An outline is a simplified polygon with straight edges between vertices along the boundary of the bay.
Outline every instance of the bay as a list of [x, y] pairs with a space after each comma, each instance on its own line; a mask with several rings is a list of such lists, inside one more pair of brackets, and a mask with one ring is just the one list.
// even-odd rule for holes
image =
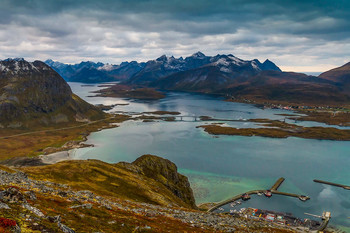
[[[73, 91], [88, 102], [95, 104], [129, 104], [117, 106], [110, 111], [126, 112], [179, 111], [183, 117], [183, 121], [166, 122], [162, 121], [152, 122], [130, 121], [122, 123], [120, 127], [93, 133], [88, 137], [88, 142], [96, 147], [79, 149], [72, 151], [75, 159], [98, 159], [108, 162], [114, 163], [122, 161], [132, 162], [142, 154], [154, 154], [168, 159], [177, 164], [180, 172], [189, 177], [196, 199], [197, 203], [221, 201], [243, 192], [255, 189], [267, 189], [280, 177], [287, 178], [279, 190], [294, 193], [307, 195], [311, 197], [310, 201], [302, 202], [295, 198], [283, 197], [274, 195], [271, 199], [258, 196], [247, 202], [243, 203], [240, 207], [252, 207], [279, 211], [290, 212], [302, 218], [306, 218], [305, 212], [320, 214], [324, 211], [331, 211], [333, 217], [332, 222], [346, 227], [350, 227], [347, 217], [350, 217], [350, 192], [339, 188], [314, 183], [312, 179], [321, 179], [344, 184], [350, 184], [350, 142], [294, 138], [280, 139], [257, 137], [227, 136], [214, 137], [197, 128], [206, 122], [195, 121], [198, 116], [209, 116], [214, 118], [238, 120], [261, 118], [284, 120], [285, 117], [277, 114], [289, 114], [293, 112], [277, 109], [261, 109], [253, 105], [240, 103], [226, 102], [219, 98], [213, 96], [187, 93], [169, 92], [165, 99], [154, 101], [140, 101], [116, 98], [89, 97], [92, 91], [100, 89], [97, 85], [91, 86], [83, 86], [77, 83], [70, 83]], [[224, 122], [234, 127], [259, 127], [252, 122]], [[305, 126], [318, 126], [331, 127], [322, 123], [310, 122], [296, 122]], [[228, 211], [232, 207], [226, 206], [224, 210]]]

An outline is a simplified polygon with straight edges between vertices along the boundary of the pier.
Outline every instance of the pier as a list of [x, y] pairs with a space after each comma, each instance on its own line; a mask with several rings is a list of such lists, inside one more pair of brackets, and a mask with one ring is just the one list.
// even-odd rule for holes
[[314, 179], [313, 181], [317, 183], [319, 183], [333, 186], [340, 187], [347, 190], [350, 190], [350, 186], [339, 184], [326, 181], [325, 181]]
[[271, 188], [270, 190], [272, 191], [277, 190], [280, 186], [285, 180], [286, 179], [282, 177], [280, 178], [279, 178]]
[[[287, 196], [297, 198], [303, 201], [304, 201], [311, 199], [307, 196], [296, 194], [291, 193], [281, 192], [277, 190], [285, 180], [282, 176], [281, 178], [279, 178], [271, 188], [270, 190], [272, 194]], [[235, 201], [242, 199], [242, 195], [245, 193], [241, 194], [239, 194], [229, 199], [216, 203], [215, 206], [211, 207], [208, 211], [208, 212], [212, 212], [221, 207]], [[246, 192], [245, 191], [246, 194], [251, 195], [257, 194], [260, 193], [265, 193], [263, 192], [267, 190], [254, 190]]]

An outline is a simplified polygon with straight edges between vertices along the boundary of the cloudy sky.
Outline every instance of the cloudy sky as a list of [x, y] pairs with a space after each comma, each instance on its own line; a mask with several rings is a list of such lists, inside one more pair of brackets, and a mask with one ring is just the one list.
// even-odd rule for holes
[[146, 0], [142, 1], [130, 0], [0, 0], [0, 59], [11, 57], [23, 57], [29, 60], [44, 60], [49, 58], [66, 63], [75, 63], [84, 60], [98, 61], [118, 64], [123, 61], [146, 61], [164, 54], [184, 57], [200, 50], [207, 55], [226, 54], [230, 53], [243, 59], [257, 59], [264, 61], [267, 57], [286, 71], [319, 72], [350, 62], [350, 0], [232, 0]]

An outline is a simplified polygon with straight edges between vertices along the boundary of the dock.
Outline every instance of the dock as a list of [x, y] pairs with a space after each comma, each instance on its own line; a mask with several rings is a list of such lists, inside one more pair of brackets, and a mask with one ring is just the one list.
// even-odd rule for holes
[[[272, 194], [287, 196], [297, 198], [301, 200], [301, 201], [305, 201], [311, 199], [307, 196], [283, 192], [281, 192], [277, 190], [285, 180], [286, 179], [282, 177], [278, 179], [271, 188], [270, 190]], [[215, 206], [211, 207], [208, 211], [208, 212], [212, 212], [221, 207], [235, 201], [242, 199], [242, 195], [245, 193], [241, 194], [239, 194], [229, 199], [216, 203]], [[244, 192], [249, 195], [254, 195], [260, 193], [262, 193], [267, 190], [251, 190], [253, 191]]]
[[346, 185], [339, 184], [326, 181], [325, 181], [314, 179], [313, 181], [317, 183], [319, 183], [329, 185], [344, 188], [342, 189], [350, 190], [350, 186]]
[[280, 186], [285, 180], [286, 179], [282, 177], [278, 179], [275, 183], [270, 189], [272, 191], [277, 190]]

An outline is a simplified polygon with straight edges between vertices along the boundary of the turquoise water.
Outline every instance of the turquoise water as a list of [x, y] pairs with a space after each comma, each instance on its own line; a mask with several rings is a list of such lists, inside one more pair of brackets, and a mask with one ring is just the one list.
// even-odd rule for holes
[[[274, 196], [270, 199], [257, 196], [242, 205], [279, 211], [291, 212], [300, 217], [305, 218], [304, 212], [320, 214], [324, 211], [331, 211], [333, 217], [332, 222], [346, 226], [350, 226], [347, 217], [350, 217], [350, 191], [314, 183], [312, 179], [322, 179], [339, 183], [350, 184], [350, 142], [343, 142], [294, 138], [280, 139], [257, 137], [227, 136], [214, 137], [195, 127], [204, 122], [143, 122], [127, 121], [117, 128], [105, 130], [91, 134], [88, 139], [87, 143], [96, 144], [94, 148], [84, 148], [73, 151], [76, 159], [85, 159], [92, 158], [114, 163], [121, 161], [131, 162], [141, 155], [150, 153], [164, 157], [176, 163], [181, 173], [188, 176], [194, 191], [197, 203], [220, 201], [248, 190], [269, 188], [279, 177], [287, 178], [279, 190], [311, 196], [311, 201], [303, 202], [293, 198]], [[72, 88], [76, 93], [89, 102], [109, 104], [118, 103], [130, 103], [125, 106], [118, 106], [111, 111], [137, 112], [161, 110], [178, 111], [183, 115], [190, 116], [208, 115], [215, 118], [232, 119], [247, 119], [254, 118], [285, 119], [277, 114], [292, 112], [272, 109], [263, 110], [251, 105], [227, 102], [211, 96], [183, 93], [169, 93], [165, 99], [158, 101], [144, 102], [110, 98], [89, 98], [87, 93], [97, 87], [82, 87], [78, 84], [73, 84]], [[245, 122], [228, 122], [238, 127], [250, 127], [253, 123]]]

